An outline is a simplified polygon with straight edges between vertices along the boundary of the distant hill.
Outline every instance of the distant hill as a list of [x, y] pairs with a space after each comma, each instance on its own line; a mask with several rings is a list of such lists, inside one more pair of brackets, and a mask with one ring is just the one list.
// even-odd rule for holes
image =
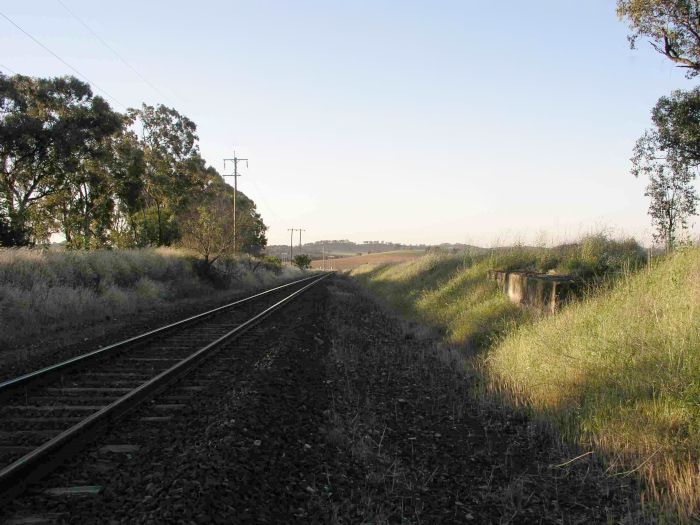
[[[293, 248], [294, 254], [304, 253], [314, 258], [320, 258], [325, 251], [326, 255], [331, 255], [337, 257], [347, 257], [368, 254], [402, 251], [416, 251], [425, 252], [432, 249], [440, 249], [453, 252], [463, 251], [469, 249], [481, 250], [481, 248], [465, 244], [451, 244], [445, 243], [437, 245], [419, 244], [412, 245], [385, 241], [366, 241], [358, 243], [345, 239], [343, 240], [325, 240], [302, 244], [301, 250], [296, 243]], [[289, 253], [289, 245], [268, 245], [265, 251], [266, 254], [276, 256], [281, 258]]]

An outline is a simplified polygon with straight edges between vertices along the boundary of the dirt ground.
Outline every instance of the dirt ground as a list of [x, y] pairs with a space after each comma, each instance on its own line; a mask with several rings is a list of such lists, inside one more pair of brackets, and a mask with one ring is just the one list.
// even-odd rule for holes
[[[326, 262], [326, 269], [334, 269], [340, 271], [351, 270], [364, 265], [392, 263], [399, 263], [411, 260], [421, 256], [423, 252], [408, 251], [398, 251], [368, 254], [357, 256], [328, 259]], [[319, 260], [312, 261], [312, 268], [319, 269], [323, 267], [323, 261]]]

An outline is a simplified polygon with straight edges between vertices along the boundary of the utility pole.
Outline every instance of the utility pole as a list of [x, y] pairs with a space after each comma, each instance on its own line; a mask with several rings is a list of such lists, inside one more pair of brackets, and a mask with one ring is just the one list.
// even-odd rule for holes
[[307, 230], [303, 229], [298, 229], [299, 233], [299, 251], [301, 255], [302, 249], [302, 232]]
[[236, 156], [235, 149], [233, 158], [224, 158], [224, 171], [226, 168], [226, 162], [233, 162], [234, 168], [234, 173], [231, 175], [222, 175], [225, 177], [230, 176], [234, 176], [234, 189], [233, 212], [233, 252], [236, 253], [237, 248], [236, 244], [237, 240], [237, 179], [240, 175], [237, 168], [239, 162], [245, 161], [247, 168], [248, 166], [248, 159], [238, 158]]
[[290, 264], [292, 263], [293, 259], [293, 234], [296, 229], [292, 228], [287, 230], [290, 231]]

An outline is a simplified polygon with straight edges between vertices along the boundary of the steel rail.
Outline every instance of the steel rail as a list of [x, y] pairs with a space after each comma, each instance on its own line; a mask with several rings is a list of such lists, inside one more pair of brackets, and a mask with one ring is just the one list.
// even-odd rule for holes
[[174, 329], [179, 328], [219, 312], [223, 311], [294, 285], [317, 278], [317, 276], [306, 277], [253, 295], [161, 327], [72, 358], [48, 366], [38, 370], [13, 378], [0, 383], [0, 399], [11, 390], [27, 385], [35, 381], [46, 378], [58, 372], [62, 372], [86, 361], [126, 347], [134, 343], [145, 341]]
[[147, 381], [112, 403], [91, 415], [7, 466], [0, 471], [0, 503], [8, 501], [25, 490], [28, 485], [36, 482], [55, 468], [66, 459], [79, 451], [82, 446], [93, 439], [98, 432], [197, 367], [202, 361], [215, 355], [221, 348], [222, 344], [242, 334], [319, 282], [332, 274], [325, 273], [320, 276], [312, 276], [313, 281], [260, 312], [219, 338], [203, 347], [153, 378]]

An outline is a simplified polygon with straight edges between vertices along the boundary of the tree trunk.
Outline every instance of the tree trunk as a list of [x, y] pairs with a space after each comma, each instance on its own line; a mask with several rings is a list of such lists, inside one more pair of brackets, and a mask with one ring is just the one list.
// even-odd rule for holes
[[162, 246], [163, 244], [163, 239], [162, 224], [161, 213], [160, 204], [158, 200], [155, 200], [157, 213], [158, 227], [158, 246]]

